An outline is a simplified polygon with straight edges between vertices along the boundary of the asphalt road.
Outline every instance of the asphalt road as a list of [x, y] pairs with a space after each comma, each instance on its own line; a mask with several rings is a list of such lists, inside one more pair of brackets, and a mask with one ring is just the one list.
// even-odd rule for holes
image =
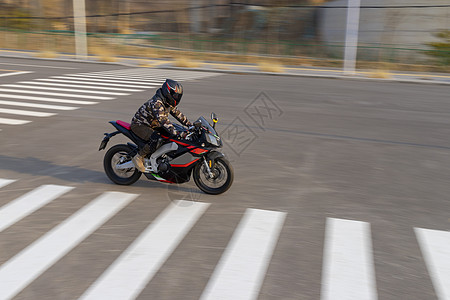
[[[445, 244], [450, 228], [450, 86], [388, 82], [206, 73], [202, 79], [182, 81], [185, 93], [180, 109], [192, 120], [202, 115], [208, 117], [213, 110], [219, 117], [218, 130], [226, 144], [224, 151], [234, 166], [235, 180], [228, 193], [217, 196], [204, 195], [191, 183], [179, 186], [147, 181], [144, 176], [133, 186], [116, 186], [104, 175], [102, 162], [105, 151], [97, 151], [104, 132], [115, 131], [108, 121], [120, 119], [128, 122], [139, 106], [154, 93], [154, 89], [119, 96], [74, 110], [59, 110], [56, 115], [45, 117], [14, 116], [0, 112], [0, 118], [25, 119], [33, 122], [21, 125], [0, 125], [0, 178], [17, 180], [0, 189], [0, 207], [43, 185], [63, 185], [72, 189], [0, 232], [0, 263], [4, 266], [81, 208], [105, 192], [114, 191], [138, 196], [36, 276], [17, 293], [17, 299], [77, 299], [174, 200], [183, 199], [210, 204], [161, 265], [148, 283], [144, 282], [135, 296], [139, 299], [199, 299], [233, 236], [240, 232], [239, 225], [249, 208], [286, 214], [273, 215], [282, 223], [272, 235], [273, 253], [270, 249], [262, 264], [253, 294], [258, 299], [326, 299], [327, 290], [338, 300], [340, 291], [351, 299], [420, 299], [449, 299], [444, 282], [450, 278], [449, 270], [439, 267], [450, 260], [450, 243]], [[2, 85], [72, 74], [130, 69], [125, 66], [17, 59], [1, 59], [0, 74], [22, 71], [33, 72], [0, 77]], [[430, 245], [417, 234], [422, 229], [433, 229], [443, 242], [434, 244], [427, 257], [422, 251]], [[148, 69], [162, 75], [193, 77], [193, 72]], [[250, 239], [239, 252], [247, 263], [255, 246]], [[345, 263], [333, 265], [334, 255], [341, 248]], [[113, 138], [108, 146], [127, 141], [119, 136]], [[8, 275], [6, 268], [0, 266], [0, 277]], [[21, 101], [3, 96], [0, 100]], [[429, 259], [434, 262], [434, 269], [429, 269]], [[47, 112], [43, 107], [31, 110]], [[344, 291], [333, 290], [334, 284]], [[56, 249], [62, 246], [57, 243], [52, 246]]]

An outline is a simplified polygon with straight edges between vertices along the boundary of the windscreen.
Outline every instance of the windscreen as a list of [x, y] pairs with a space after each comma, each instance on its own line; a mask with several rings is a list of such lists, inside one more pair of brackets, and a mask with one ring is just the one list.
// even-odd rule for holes
[[201, 117], [196, 121], [200, 121], [204, 127], [208, 129], [211, 134], [216, 135], [217, 135], [216, 131], [215, 130], [203, 116]]

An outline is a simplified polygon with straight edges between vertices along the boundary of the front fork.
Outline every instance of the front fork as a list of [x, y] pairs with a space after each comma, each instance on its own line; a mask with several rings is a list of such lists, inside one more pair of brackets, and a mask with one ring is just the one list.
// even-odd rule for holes
[[214, 178], [214, 175], [211, 170], [210, 166], [211, 160], [208, 161], [210, 162], [209, 164], [205, 156], [203, 158], [203, 162], [210, 178]]

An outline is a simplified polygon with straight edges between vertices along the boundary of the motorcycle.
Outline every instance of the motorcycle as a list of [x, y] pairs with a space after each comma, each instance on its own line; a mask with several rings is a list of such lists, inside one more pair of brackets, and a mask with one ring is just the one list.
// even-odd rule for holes
[[[175, 123], [176, 131], [186, 131], [185, 139], [172, 138], [161, 132], [156, 151], [148, 157], [144, 158], [144, 164], [146, 168], [144, 174], [148, 179], [163, 182], [181, 184], [189, 181], [192, 176], [197, 187], [205, 193], [215, 195], [223, 193], [229, 189], [233, 181], [234, 175], [232, 166], [222, 153], [216, 150], [224, 145], [215, 128], [218, 118], [213, 112], [211, 118], [213, 122], [213, 126], [203, 117], [198, 118], [191, 128], [187, 129]], [[122, 134], [129, 138], [133, 143], [113, 145], [105, 154], [103, 164], [106, 175], [113, 182], [120, 185], [130, 185], [136, 182], [142, 174], [132, 162], [132, 158], [138, 153], [138, 149], [144, 146], [146, 142], [133, 133], [130, 128], [130, 124], [120, 120], [108, 122], [118, 130], [107, 134], [105, 132], [98, 151], [105, 149], [110, 139], [117, 134]]]

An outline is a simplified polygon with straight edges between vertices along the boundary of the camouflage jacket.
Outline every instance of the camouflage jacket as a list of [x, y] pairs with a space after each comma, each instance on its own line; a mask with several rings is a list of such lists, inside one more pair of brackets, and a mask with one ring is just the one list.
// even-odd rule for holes
[[138, 124], [145, 124], [149, 126], [153, 129], [161, 128], [166, 130], [169, 134], [174, 135], [178, 134], [174, 126], [169, 119], [169, 113], [174, 117], [182, 124], [186, 126], [192, 126], [187, 117], [182, 114], [176, 107], [166, 107], [163, 103], [163, 96], [160, 89], [158, 89], [155, 95], [141, 106], [136, 113], [133, 118], [131, 123]]

